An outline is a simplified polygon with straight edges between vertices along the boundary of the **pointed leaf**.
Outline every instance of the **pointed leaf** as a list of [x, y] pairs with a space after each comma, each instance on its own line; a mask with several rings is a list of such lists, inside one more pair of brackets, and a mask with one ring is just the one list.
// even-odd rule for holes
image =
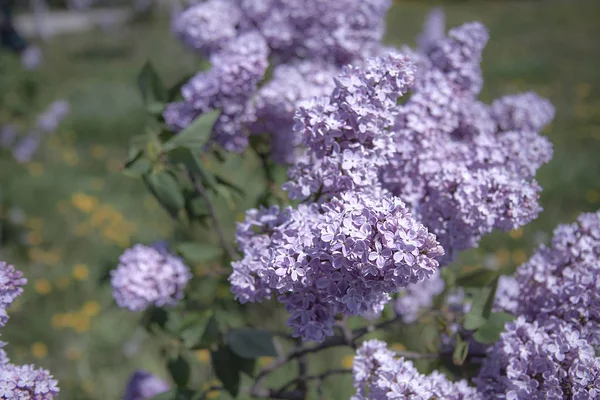
[[165, 151], [171, 151], [178, 147], [182, 147], [194, 150], [203, 150], [210, 137], [213, 125], [220, 114], [220, 110], [212, 110], [196, 118], [188, 127], [181, 131], [170, 139], [164, 144]]
[[205, 349], [209, 348], [214, 344], [220, 342], [221, 336], [220, 324], [216, 313], [214, 313], [207, 322], [206, 327], [198, 343], [191, 348], [194, 349]]
[[145, 175], [144, 180], [149, 189], [161, 204], [169, 213], [174, 218], [176, 218], [185, 201], [178, 183], [174, 176], [167, 171], [161, 170]]
[[454, 364], [459, 366], [463, 365], [468, 355], [469, 347], [469, 342], [463, 341], [461, 337], [457, 335], [456, 340], [456, 346], [454, 350], [452, 359]]
[[215, 351], [211, 352], [211, 362], [215, 373], [218, 379], [222, 382], [225, 389], [234, 397], [236, 397], [239, 391], [240, 377], [240, 369], [236, 362], [237, 359], [234, 353], [227, 346], [222, 346]]
[[167, 99], [167, 92], [160, 78], [150, 62], [147, 62], [142, 68], [138, 76], [138, 85], [144, 101], [146, 108], [150, 113], [157, 114], [161, 114], [164, 108], [164, 104]]
[[249, 359], [257, 358], [263, 356], [276, 357], [278, 354], [273, 342], [273, 335], [269, 331], [251, 328], [243, 328], [241, 329], [232, 330], [226, 333], [226, 341], [234, 353], [241, 357]]
[[167, 364], [168, 369], [174, 382], [180, 387], [185, 387], [189, 380], [191, 369], [188, 361], [184, 359], [180, 354], [178, 356], [170, 359]]
[[456, 285], [464, 287], [483, 287], [488, 285], [498, 276], [498, 272], [496, 271], [484, 268], [480, 268], [468, 273], [459, 275], [456, 280]]
[[507, 313], [501, 312], [496, 313], [492, 313], [485, 323], [474, 333], [473, 338], [479, 342], [485, 344], [493, 344], [499, 339], [500, 335], [504, 330], [506, 322], [514, 321], [515, 317]]

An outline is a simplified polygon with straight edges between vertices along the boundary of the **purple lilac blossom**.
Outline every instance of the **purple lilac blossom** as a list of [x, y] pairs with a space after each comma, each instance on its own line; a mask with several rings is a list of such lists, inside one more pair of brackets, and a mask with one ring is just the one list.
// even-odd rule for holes
[[43, 369], [30, 365], [17, 366], [9, 362], [4, 351], [0, 349], [0, 387], [0, 398], [7, 400], [51, 400], [58, 397], [59, 392], [58, 383], [49, 372]]
[[600, 397], [600, 358], [596, 357], [593, 347], [584, 339], [582, 334], [571, 324], [558, 320], [551, 324], [543, 325], [536, 321], [528, 322], [524, 316], [520, 316], [517, 320], [506, 325], [506, 331], [500, 335], [500, 339], [489, 351], [487, 357], [474, 381], [485, 399], [500, 398], [511, 400], [529, 400], [596, 399]]
[[251, 122], [246, 121], [247, 103], [251, 95], [256, 91], [258, 83], [266, 71], [268, 51], [263, 38], [256, 33], [250, 32], [229, 41], [225, 47], [211, 56], [212, 69], [198, 74], [182, 87], [181, 91], [184, 101], [170, 104], [163, 115], [170, 128], [177, 131], [186, 127], [196, 117], [210, 110], [220, 109], [222, 113], [213, 129], [213, 138], [227, 150], [240, 152], [247, 146], [249, 131], [243, 128]]
[[237, 0], [210, 0], [192, 6], [185, 10], [175, 19], [173, 27], [176, 35], [180, 38], [183, 43], [206, 56], [222, 49], [227, 42], [237, 37], [239, 33], [239, 25], [243, 23], [243, 14]]
[[297, 107], [302, 101], [326, 95], [332, 92], [334, 88], [334, 77], [339, 74], [340, 69], [330, 64], [308, 61], [304, 61], [291, 64], [281, 64], [274, 68], [271, 80], [261, 87], [254, 98], [253, 105], [256, 116], [256, 121], [251, 128], [253, 134], [269, 133], [271, 141], [271, 151], [273, 160], [280, 163], [291, 163], [295, 158], [294, 152], [302, 140], [294, 135], [294, 115]]
[[25, 136], [21, 137], [13, 147], [12, 152], [13, 156], [17, 162], [21, 163], [25, 163], [31, 160], [38, 149], [40, 145], [40, 136], [38, 132], [34, 131]]
[[[528, 107], [526, 102], [508, 102], [510, 107], [488, 106], [475, 99], [482, 87], [482, 77], [480, 67], [481, 53], [488, 39], [487, 31], [480, 23], [469, 23], [450, 30], [448, 37], [434, 42], [424, 54], [412, 52], [411, 56], [417, 63], [418, 72], [409, 99], [395, 110], [397, 116], [393, 137], [395, 152], [379, 172], [384, 188], [411, 204], [415, 213], [438, 237], [446, 252], [446, 258], [440, 262], [445, 265], [453, 260], [457, 252], [477, 246], [482, 236], [496, 229], [510, 230], [530, 222], [541, 210], [538, 200], [541, 188], [533, 178], [537, 169], [552, 157], [552, 145], [531, 128], [538, 128], [552, 117], [552, 107], [546, 100], [539, 100], [531, 114], [521, 108]], [[511, 131], [502, 130], [497, 121], [512, 120]]]
[[[6, 344], [0, 340], [0, 399], [13, 400], [51, 400], [59, 394], [58, 383], [47, 370], [37, 368], [33, 365], [17, 366], [11, 363], [6, 353], [3, 348]], [[16, 298], [23, 293], [22, 286], [26, 284], [26, 280], [21, 272], [16, 270], [13, 266], [4, 262], [0, 262], [0, 327], [4, 326], [8, 319], [6, 310]]]
[[167, 392], [170, 388], [169, 384], [165, 381], [145, 371], [138, 370], [134, 373], [129, 380], [122, 400], [148, 400], [162, 393]]
[[22, 52], [21, 57], [21, 63], [22, 67], [26, 70], [34, 70], [38, 69], [41, 65], [43, 61], [43, 55], [41, 50], [38, 46], [30, 45]]
[[[371, 0], [358, 2], [354, 0], [330, 1], [310, 0], [301, 2], [290, 0], [211, 0], [189, 6], [174, 22], [175, 33], [183, 42], [205, 56], [210, 56], [213, 69], [194, 78], [182, 90], [184, 101], [168, 104], [163, 115], [168, 126], [175, 132], [185, 128], [198, 116], [210, 109], [223, 108], [223, 113], [213, 128], [213, 139], [228, 150], [239, 152], [248, 146], [248, 134], [269, 134], [271, 141], [273, 158], [278, 162], [292, 162], [297, 141], [292, 130], [293, 112], [299, 103], [316, 95], [326, 95], [332, 88], [332, 79], [342, 65], [380, 53], [386, 13], [391, 4], [391, 0]], [[266, 85], [257, 93], [257, 84], [266, 70], [268, 56], [274, 68], [274, 83]], [[226, 50], [237, 44], [244, 36], [262, 45], [254, 45], [240, 57], [237, 53]], [[280, 104], [274, 100], [286, 99]], [[258, 62], [248, 62], [248, 58]]]
[[151, 306], [163, 307], [176, 305], [183, 297], [183, 291], [191, 277], [190, 271], [180, 258], [160, 249], [139, 244], [127, 250], [120, 256], [118, 268], [111, 272], [111, 282], [113, 289], [113, 295], [119, 307], [126, 308], [132, 311], [142, 311]]
[[70, 104], [65, 100], [60, 99], [55, 101], [49, 106], [45, 112], [38, 116], [37, 121], [37, 128], [40, 132], [45, 133], [54, 133], [58, 127], [60, 123], [68, 114], [70, 110]]
[[8, 319], [7, 310], [17, 297], [23, 293], [23, 286], [28, 282], [23, 276], [22, 272], [15, 269], [13, 265], [7, 264], [6, 262], [0, 261], [0, 327], [5, 325]]
[[398, 400], [411, 399], [431, 400], [435, 399], [454, 400], [477, 400], [482, 399], [474, 388], [468, 386], [466, 381], [451, 382], [442, 374], [437, 371], [425, 376], [417, 371], [412, 362], [401, 357], [396, 358], [395, 353], [386, 347], [386, 343], [376, 340], [370, 340], [362, 343], [354, 358], [353, 373], [354, 386], [358, 391], [350, 400], [389, 400], [394, 399]]
[[525, 316], [528, 321], [537, 321], [541, 324], [547, 324], [556, 319], [564, 321], [580, 331], [583, 337], [595, 346], [600, 345], [600, 212], [581, 214], [576, 223], [560, 225], [555, 229], [551, 247], [541, 246], [529, 260], [518, 268], [515, 275], [518, 290], [506, 299], [496, 300], [496, 305], [502, 307], [506, 302], [516, 303], [515, 314]]
[[361, 66], [346, 66], [339, 76], [335, 78], [335, 88], [330, 97], [318, 98], [299, 107], [296, 114], [296, 130], [306, 149], [306, 153], [299, 157], [288, 173], [290, 179], [284, 186], [291, 198], [302, 199], [318, 192], [322, 195], [328, 196], [346, 190], [354, 190], [377, 185], [379, 168], [384, 166], [387, 158], [394, 152], [391, 129], [394, 123], [395, 111], [398, 99], [407, 92], [414, 79], [415, 68], [412, 62], [404, 55], [392, 53], [386, 56], [366, 60]]
[[437, 7], [428, 13], [424, 24], [422, 33], [417, 37], [418, 48], [421, 53], [427, 53], [436, 42], [444, 38], [445, 34], [445, 14], [442, 8]]
[[293, 0], [241, 0], [240, 4], [244, 14], [253, 27], [257, 28], [267, 41], [275, 57], [286, 62], [291, 59], [320, 59], [341, 66], [369, 54], [380, 45], [385, 26], [385, 15], [391, 4], [391, 0], [367, 0], [363, 1], [347, 0], [331, 1], [311, 0], [300, 2]]
[[421, 311], [425, 309], [430, 309], [433, 305], [433, 301], [435, 297], [443, 292], [445, 285], [440, 273], [436, 271], [437, 272], [428, 279], [415, 284], [412, 284], [399, 291], [401, 296], [394, 302], [394, 309], [397, 315], [401, 316], [403, 323], [412, 323], [417, 320]]
[[380, 311], [397, 289], [430, 278], [438, 268], [437, 258], [443, 254], [443, 250], [426, 228], [416, 221], [398, 198], [388, 197], [375, 198], [364, 193], [345, 192], [325, 203], [301, 205], [297, 208], [248, 210], [246, 221], [238, 225], [237, 240], [240, 248], [245, 254], [243, 260], [233, 263], [233, 272], [229, 278], [235, 297], [242, 302], [257, 302], [276, 294], [290, 314], [288, 324], [293, 330], [293, 335], [302, 339], [320, 341], [331, 334], [335, 315], [359, 315]]

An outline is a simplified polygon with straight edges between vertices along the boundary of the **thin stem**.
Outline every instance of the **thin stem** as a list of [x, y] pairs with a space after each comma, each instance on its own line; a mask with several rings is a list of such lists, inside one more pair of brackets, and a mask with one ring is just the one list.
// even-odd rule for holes
[[204, 200], [208, 211], [214, 223], [215, 230], [219, 238], [224, 249], [227, 253], [231, 260], [237, 260], [238, 256], [236, 252], [227, 240], [222, 229], [216, 212], [208, 194], [204, 186], [200, 180], [191, 173], [189, 171], [188, 174], [196, 190]]
[[331, 376], [335, 375], [339, 375], [343, 374], [352, 373], [352, 369], [332, 369], [316, 375], [309, 375], [302, 377], [295, 378], [289, 381], [280, 388], [277, 392], [282, 392], [288, 389], [292, 386], [297, 383], [303, 383], [305, 384], [309, 382], [314, 380], [318, 381], [320, 386], [322, 381]]

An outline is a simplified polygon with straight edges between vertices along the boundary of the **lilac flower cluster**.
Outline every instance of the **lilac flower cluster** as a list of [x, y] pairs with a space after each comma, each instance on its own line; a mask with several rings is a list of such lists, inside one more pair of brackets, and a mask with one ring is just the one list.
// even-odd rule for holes
[[[550, 159], [552, 152], [551, 144], [535, 131], [552, 119], [554, 109], [548, 102], [532, 94], [503, 98], [489, 107], [476, 99], [482, 85], [480, 58], [488, 38], [486, 29], [480, 23], [469, 23], [450, 31], [449, 35], [430, 44], [426, 54], [409, 53], [416, 62], [417, 72], [405, 56], [392, 54], [363, 62], [360, 66], [346, 67], [335, 82], [336, 87], [330, 98], [316, 99], [298, 108], [296, 130], [307, 150], [289, 170], [290, 181], [284, 186], [292, 198], [304, 199], [312, 194], [333, 195], [340, 191], [376, 187], [398, 196], [410, 204], [415, 215], [437, 235], [446, 252], [442, 265], [452, 261], [458, 251], [476, 247], [482, 236], [496, 229], [509, 230], [523, 225], [535, 218], [540, 210], [538, 200], [540, 187], [532, 178], [538, 168]], [[398, 104], [397, 99], [408, 91], [412, 94], [403, 104]], [[520, 107], [531, 107], [529, 112]]]
[[358, 315], [381, 311], [390, 294], [407, 285], [425, 280], [434, 274], [438, 266], [436, 258], [443, 254], [443, 250], [425, 227], [417, 222], [397, 197], [372, 197], [362, 193], [345, 192], [325, 203], [301, 205], [297, 208], [250, 210], [244, 223], [238, 226], [237, 240], [245, 255], [243, 260], [232, 264], [234, 270], [229, 279], [236, 297], [240, 302], [259, 301], [276, 293], [290, 314], [288, 324], [293, 330], [294, 336], [307, 340], [320, 341], [332, 333], [335, 314]]
[[69, 103], [64, 100], [55, 100], [43, 113], [38, 116], [35, 127], [24, 135], [19, 135], [17, 129], [12, 125], [4, 125], [0, 127], [0, 147], [11, 149], [14, 158], [20, 163], [24, 163], [30, 161], [33, 156], [37, 151], [42, 141], [42, 135], [47, 135], [52, 134], [57, 130], [58, 126], [68, 114], [70, 109]]
[[[507, 296], [515, 305], [514, 312], [518, 315], [523, 315], [529, 321], [537, 321], [541, 324], [552, 324], [555, 319], [563, 320], [581, 333], [583, 337], [595, 346], [600, 345], [600, 212], [583, 214], [579, 217], [577, 223], [560, 225], [555, 229], [551, 247], [541, 246], [531, 258], [517, 269], [512, 296]], [[508, 300], [500, 300], [504, 303]]]
[[[18, 366], [11, 363], [6, 353], [3, 348], [6, 344], [0, 340], [0, 399], [13, 400], [29, 399], [36, 400], [51, 400], [57, 396], [59, 392], [58, 383], [49, 372], [31, 365]], [[4, 262], [0, 262], [0, 327], [5, 325], [8, 318], [6, 310], [15, 299], [23, 293], [22, 286], [26, 284], [26, 280], [23, 276], [21, 272], [16, 270], [13, 266]]]
[[556, 319], [553, 324], [540, 325], [537, 321], [529, 322], [521, 315], [517, 320], [506, 325], [506, 331], [500, 335], [500, 339], [491, 349], [478, 375], [474, 380], [480, 392], [487, 398], [525, 399], [537, 400], [586, 399], [595, 399], [600, 397], [600, 358], [596, 356], [593, 348], [573, 325]]
[[145, 371], [140, 371], [135, 372], [129, 379], [123, 398], [123, 400], [149, 400], [162, 393], [167, 392], [170, 388], [169, 384], [165, 381]]
[[406, 56], [396, 53], [391, 53], [385, 56], [366, 60], [362, 66], [347, 66], [335, 80], [335, 89], [329, 97], [318, 98], [306, 103], [298, 108], [295, 128], [301, 138], [306, 151], [289, 170], [290, 181], [283, 186], [292, 198], [305, 198], [318, 191], [322, 195], [330, 195], [347, 190], [357, 190], [376, 185], [380, 168], [384, 167], [387, 159], [393, 154], [393, 143], [390, 129], [393, 125], [398, 99], [407, 92], [414, 79], [415, 67]]
[[354, 385], [358, 392], [350, 400], [363, 400], [418, 399], [427, 400], [431, 399], [460, 400], [477, 400], [482, 398], [474, 388], [468, 386], [467, 382], [463, 380], [456, 382], [449, 381], [444, 375], [436, 371], [427, 376], [419, 373], [411, 361], [395, 357], [395, 353], [387, 348], [385, 343], [377, 340], [364, 341], [358, 350], [354, 359], [353, 370]]
[[7, 310], [17, 297], [21, 295], [23, 292], [22, 286], [26, 284], [27, 280], [23, 276], [22, 272], [16, 270], [13, 266], [2, 261], [0, 261], [0, 327], [4, 326], [8, 319]]
[[180, 258], [169, 253], [163, 249], [138, 244], [127, 250], [120, 256], [118, 267], [111, 272], [111, 283], [113, 290], [113, 295], [119, 307], [126, 308], [132, 311], [142, 311], [151, 306], [174, 306], [183, 298], [183, 291], [191, 277], [191, 273], [189, 269]]
[[[241, 152], [248, 144], [248, 136], [254, 134], [269, 134], [273, 157], [278, 162], [291, 162], [294, 158], [294, 148], [298, 141], [293, 134], [293, 116], [296, 106], [304, 100], [328, 94], [333, 87], [333, 79], [341, 66], [380, 52], [385, 13], [391, 4], [391, 0], [371, 0], [358, 2], [353, 0], [333, 1], [310, 0], [301, 2], [289, 0], [210, 0], [191, 6], [177, 17], [174, 23], [175, 34], [187, 45], [204, 56], [210, 57], [212, 69], [195, 77], [182, 88], [183, 101], [169, 104], [164, 113], [165, 121], [172, 130], [178, 131], [189, 125], [193, 119], [211, 109], [220, 109], [223, 113], [213, 128], [213, 139], [229, 151]], [[272, 63], [274, 77], [261, 88], [257, 87], [267, 68], [268, 58]]]
[[174, 28], [176, 33], [185, 44], [205, 55], [209, 55], [218, 50], [228, 41], [248, 31], [258, 32], [267, 42], [272, 54], [280, 63], [295, 59], [320, 59], [340, 65], [345, 65], [356, 58], [369, 53], [379, 44], [383, 35], [385, 15], [391, 4], [391, 0], [372, 0], [357, 2], [353, 0], [331, 1], [310, 0], [301, 2], [289, 0], [210, 0], [192, 6], [184, 12], [176, 22]]

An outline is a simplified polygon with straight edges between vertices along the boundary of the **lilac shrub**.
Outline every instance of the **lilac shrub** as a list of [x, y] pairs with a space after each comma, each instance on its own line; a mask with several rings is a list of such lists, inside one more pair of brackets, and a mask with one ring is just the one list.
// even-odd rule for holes
[[142, 311], [152, 306], [162, 307], [176, 305], [183, 297], [183, 291], [191, 276], [189, 268], [184, 264], [182, 259], [169, 253], [163, 248], [146, 246], [138, 244], [123, 253], [120, 258], [118, 267], [111, 272], [111, 282], [113, 289], [113, 295], [119, 307], [126, 308], [132, 311]]
[[[57, 397], [59, 392], [58, 383], [48, 371], [31, 365], [18, 366], [11, 363], [4, 349], [6, 343], [0, 341], [0, 398], [8, 400], [51, 400]], [[13, 266], [4, 262], [0, 262], [0, 327], [4, 326], [8, 319], [6, 310], [15, 299], [23, 293], [22, 286], [28, 283], [21, 272], [16, 270]]]

